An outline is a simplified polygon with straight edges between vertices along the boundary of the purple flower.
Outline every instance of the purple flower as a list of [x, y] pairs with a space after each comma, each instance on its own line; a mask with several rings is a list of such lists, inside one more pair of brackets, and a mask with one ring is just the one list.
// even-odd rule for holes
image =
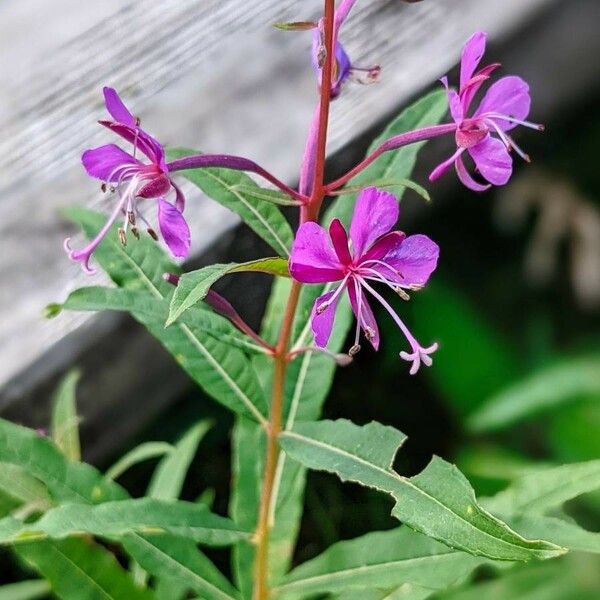
[[[475, 96], [483, 84], [500, 65], [492, 63], [476, 72], [485, 51], [486, 34], [478, 31], [467, 41], [462, 52], [460, 74], [460, 87], [458, 92], [449, 88], [447, 77], [440, 79], [447, 91], [450, 111], [456, 125], [455, 135], [457, 150], [450, 158], [439, 165], [430, 175], [430, 180], [434, 181], [447, 171], [450, 166], [454, 164], [459, 178], [464, 185], [475, 191], [484, 191], [492, 185], [505, 185], [512, 175], [512, 159], [509, 151], [514, 150], [525, 160], [529, 162], [529, 157], [515, 142], [507, 132], [519, 125], [543, 131], [543, 126], [526, 121], [531, 103], [528, 84], [521, 78], [514, 76], [503, 77], [490, 87], [476, 110], [469, 116], [471, 105]], [[489, 184], [479, 183], [470, 175], [463, 161], [463, 154], [466, 150], [471, 157], [478, 171]]]
[[[71, 259], [80, 262], [87, 273], [94, 273], [89, 264], [91, 256], [118, 217], [123, 214], [123, 226], [119, 230], [119, 239], [125, 244], [128, 229], [135, 237], [139, 237], [137, 226], [138, 220], [146, 224], [148, 232], [156, 240], [156, 233], [139, 211], [138, 202], [154, 198], [157, 203], [159, 228], [165, 242], [174, 256], [186, 257], [190, 246], [190, 232], [182, 213], [186, 201], [179, 187], [170, 178], [162, 145], [139, 126], [139, 120], [132, 115], [113, 88], [105, 87], [103, 91], [107, 110], [114, 120], [101, 120], [101, 124], [114, 132], [133, 145], [133, 153], [128, 153], [115, 144], [109, 144], [85, 151], [82, 156], [83, 166], [89, 175], [102, 181], [102, 189], [116, 192], [118, 199], [112, 213], [106, 223], [94, 239], [82, 250], [71, 250], [69, 239], [65, 240], [65, 247]], [[172, 190], [175, 200], [171, 203], [165, 198]], [[147, 158], [147, 163], [137, 157], [138, 151]]]
[[343, 292], [347, 291], [357, 322], [354, 346], [350, 350], [351, 356], [361, 348], [358, 344], [360, 328], [375, 349], [379, 347], [379, 330], [367, 297], [367, 292], [387, 310], [409, 342], [412, 352], [400, 352], [401, 358], [412, 362], [411, 374], [417, 373], [421, 363], [430, 366], [432, 362], [430, 355], [437, 349], [437, 344], [424, 348], [416, 340], [391, 306], [372, 285], [376, 283], [384, 283], [404, 299], [409, 299], [406, 290], [417, 290], [423, 287], [436, 267], [440, 248], [425, 235], [414, 235], [407, 237], [401, 231], [391, 231], [399, 216], [398, 202], [392, 194], [371, 187], [363, 190], [357, 201], [350, 229], [349, 236], [339, 220], [332, 221], [328, 235], [324, 228], [314, 222], [304, 223], [299, 229], [291, 251], [290, 273], [298, 281], [304, 283], [339, 283], [335, 288], [320, 296], [313, 306], [311, 321], [316, 345], [322, 348], [326, 346], [331, 334], [338, 302]]

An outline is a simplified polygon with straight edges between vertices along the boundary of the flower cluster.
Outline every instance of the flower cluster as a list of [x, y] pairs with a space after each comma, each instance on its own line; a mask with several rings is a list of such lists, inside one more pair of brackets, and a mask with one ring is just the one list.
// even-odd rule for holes
[[[338, 219], [331, 222], [327, 231], [315, 221], [323, 196], [336, 191], [385, 152], [436, 137], [453, 134], [457, 150], [430, 173], [430, 180], [436, 180], [454, 164], [459, 180], [471, 190], [481, 192], [493, 185], [505, 185], [512, 174], [511, 150], [529, 160], [508, 132], [520, 125], [541, 130], [542, 126], [527, 121], [531, 103], [528, 84], [517, 76], [506, 76], [491, 85], [476, 108], [472, 108], [476, 95], [500, 65], [496, 63], [479, 68], [486, 47], [486, 34], [478, 32], [468, 40], [462, 51], [459, 90], [450, 89], [447, 77], [440, 79], [446, 90], [452, 121], [403, 133], [386, 140], [360, 163], [340, 178], [327, 184], [315, 182], [317, 162], [323, 163], [325, 148], [321, 129], [322, 105], [317, 106], [306, 143], [298, 190], [292, 189], [253, 161], [230, 155], [190, 155], [167, 164], [162, 145], [141, 128], [139, 122], [125, 106], [114, 89], [104, 88], [105, 105], [112, 119], [99, 122], [133, 146], [131, 153], [111, 144], [88, 150], [82, 156], [83, 165], [89, 175], [102, 181], [102, 189], [114, 192], [117, 198], [112, 214], [96, 237], [82, 250], [71, 250], [68, 239], [65, 244], [71, 258], [81, 263], [86, 271], [91, 272], [90, 257], [117, 219], [122, 215], [123, 225], [117, 231], [122, 244], [126, 244], [128, 231], [137, 239], [139, 222], [144, 223], [151, 237], [159, 238], [139, 210], [139, 204], [148, 200], [156, 200], [160, 235], [175, 257], [186, 257], [190, 246], [190, 231], [183, 216], [184, 196], [171, 176], [177, 171], [213, 167], [250, 171], [268, 180], [291, 198], [291, 203], [300, 206], [301, 223], [291, 250], [289, 265], [290, 275], [301, 284], [328, 284], [312, 309], [311, 322], [316, 348], [325, 349], [330, 338], [339, 301], [347, 293], [356, 319], [356, 329], [350, 357], [358, 352], [361, 331], [376, 351], [380, 345], [380, 333], [370, 302], [376, 301], [387, 311], [407, 339], [410, 349], [399, 354], [411, 363], [410, 374], [416, 373], [421, 364], [429, 366], [437, 344], [424, 347], [416, 340], [392, 306], [377, 289], [380, 283], [406, 301], [410, 292], [421, 289], [437, 266], [440, 247], [424, 235], [407, 236], [400, 231], [392, 231], [399, 217], [398, 202], [392, 194], [368, 186], [358, 195], [349, 233]], [[321, 88], [328, 43], [332, 53], [327, 71], [331, 73], [331, 84], [325, 95], [326, 102], [339, 96], [345, 82], [361, 70], [354, 67], [338, 39], [338, 32], [356, 0], [343, 0], [334, 13], [326, 37], [323, 21], [282, 24], [283, 29], [313, 29], [312, 60]], [[485, 183], [478, 182], [468, 171], [463, 161], [468, 154]], [[365, 70], [367, 82], [374, 80], [380, 69], [376, 67]], [[231, 319], [233, 309], [221, 312]], [[320, 198], [315, 199], [314, 189], [320, 190]], [[236, 312], [236, 327], [242, 320]], [[319, 143], [323, 154], [318, 157]]]

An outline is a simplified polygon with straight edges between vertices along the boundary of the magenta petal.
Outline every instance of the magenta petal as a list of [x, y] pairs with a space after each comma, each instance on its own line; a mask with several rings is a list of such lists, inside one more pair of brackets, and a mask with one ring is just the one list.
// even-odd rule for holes
[[[418, 234], [407, 237], [390, 250], [381, 260], [400, 274], [394, 281], [404, 287], [416, 286], [421, 287], [426, 284], [431, 274], [436, 268], [439, 255], [439, 246], [425, 235]], [[372, 267], [386, 279], [390, 279], [391, 270], [380, 264]]]
[[158, 202], [158, 218], [160, 231], [165, 242], [174, 256], [179, 257], [186, 257], [189, 251], [191, 240], [190, 231], [186, 221], [181, 212], [173, 205], [161, 198]]
[[475, 32], [464, 45], [461, 57], [460, 80], [460, 86], [461, 92], [469, 82], [475, 72], [485, 52], [487, 35], [483, 32]]
[[[475, 116], [483, 116], [489, 113], [497, 113], [515, 118], [521, 120], [525, 120], [529, 114], [530, 110], [531, 100], [529, 92], [529, 86], [522, 78], [515, 76], [507, 76], [499, 80], [490, 87], [476, 111]], [[513, 128], [517, 125], [501, 119], [494, 119], [500, 128], [505, 131]]]
[[448, 77], [442, 77], [440, 81], [444, 87], [445, 87], [449, 106], [451, 114], [455, 122], [460, 123], [464, 117], [464, 112], [461, 100], [458, 94], [455, 90], [449, 88], [448, 81]]
[[141, 168], [144, 166], [138, 160], [114, 144], [109, 144], [97, 148], [86, 150], [83, 154], [81, 160], [86, 171], [91, 176], [107, 182], [116, 182], [123, 170], [128, 167], [137, 167]]
[[488, 181], [495, 185], [503, 185], [507, 183], [512, 173], [512, 159], [504, 143], [495, 137], [489, 136], [480, 143], [468, 149], [469, 152], [482, 176]]
[[491, 186], [488, 184], [483, 184], [479, 183], [473, 179], [469, 172], [464, 164], [462, 157], [459, 157], [455, 163], [456, 170], [460, 181], [468, 188], [476, 192], [483, 192], [488, 190]]
[[334, 295], [337, 290], [326, 293], [317, 298], [313, 306], [311, 317], [311, 325], [314, 336], [315, 344], [322, 348], [326, 346], [329, 340], [334, 323], [337, 305], [341, 294], [338, 294], [331, 304], [327, 304]]
[[334, 219], [330, 225], [329, 232], [332, 243], [337, 256], [341, 264], [345, 265], [349, 265], [352, 261], [348, 246], [348, 237], [345, 229], [339, 219]]
[[327, 233], [321, 226], [314, 222], [308, 222], [300, 226], [297, 233], [291, 251], [289, 273], [298, 281], [304, 283], [320, 283], [337, 281], [344, 277], [343, 268], [329, 241]]
[[161, 144], [153, 137], [138, 127], [133, 127], [121, 123], [117, 123], [110, 121], [99, 121], [99, 123], [122, 137], [135, 146], [148, 157], [147, 158], [166, 172], [167, 170], [164, 154], [164, 150]]
[[430, 173], [429, 178], [431, 182], [435, 181], [447, 172], [447, 171], [460, 156], [464, 152], [465, 148], [459, 148], [452, 156], [440, 164]]
[[136, 125], [136, 119], [127, 108], [114, 88], [108, 87], [104, 87], [103, 92], [105, 100], [105, 106], [110, 115], [118, 122], [132, 127]]
[[374, 187], [363, 189], [357, 200], [350, 228], [350, 236], [353, 246], [353, 254], [355, 258], [360, 258], [377, 239], [390, 231], [397, 221], [399, 216], [399, 209], [398, 202], [394, 195], [388, 192], [381, 191]]
[[348, 293], [353, 311], [363, 332], [372, 345], [375, 350], [379, 350], [380, 338], [378, 326], [367, 298], [366, 294], [361, 287], [350, 284], [348, 287]]
[[375, 242], [367, 252], [362, 256], [360, 263], [361, 264], [367, 261], [380, 260], [394, 248], [403, 242], [407, 235], [400, 231], [394, 231], [385, 235]]

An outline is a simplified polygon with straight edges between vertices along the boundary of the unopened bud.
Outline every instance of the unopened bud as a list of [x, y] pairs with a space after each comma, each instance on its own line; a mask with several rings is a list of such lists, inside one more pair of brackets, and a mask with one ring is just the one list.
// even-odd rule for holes
[[120, 243], [124, 246], [128, 245], [127, 244], [127, 239], [125, 231], [123, 228], [119, 228], [118, 231], [118, 236]]
[[286, 31], [304, 31], [313, 29], [318, 27], [318, 23], [310, 21], [302, 21], [298, 22], [279, 22], [272, 24], [275, 28]]
[[159, 239], [158, 235], [157, 234], [152, 228], [148, 227], [147, 230], [147, 232], [153, 240], [158, 241]]

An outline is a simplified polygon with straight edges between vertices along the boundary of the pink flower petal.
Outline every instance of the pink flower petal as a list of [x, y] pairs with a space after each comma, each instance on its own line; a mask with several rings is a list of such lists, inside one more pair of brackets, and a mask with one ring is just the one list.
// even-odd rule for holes
[[461, 182], [468, 188], [476, 192], [483, 192], [488, 190], [491, 186], [490, 184], [481, 184], [474, 180], [467, 170], [461, 155], [456, 161], [455, 165], [458, 177]]
[[[477, 110], [474, 116], [482, 116], [488, 113], [497, 113], [515, 118], [521, 120], [525, 120], [530, 112], [531, 101], [528, 84], [522, 79], [516, 76], [508, 76], [502, 78], [492, 85], [487, 92]], [[505, 131], [515, 128], [516, 124], [500, 119], [494, 119], [500, 128]]]
[[456, 123], [460, 123], [464, 117], [464, 112], [461, 100], [457, 92], [449, 87], [448, 82], [448, 78], [445, 76], [440, 79], [440, 81], [444, 87], [445, 87], [449, 106], [451, 114], [453, 118]]
[[464, 151], [466, 148], [459, 148], [452, 156], [440, 164], [430, 173], [429, 178], [431, 182], [435, 181], [445, 174], [450, 167], [451, 167]]
[[399, 209], [398, 202], [393, 194], [381, 191], [374, 187], [363, 189], [357, 200], [350, 229], [350, 236], [353, 246], [353, 254], [355, 258], [361, 257], [377, 239], [390, 231], [397, 221], [399, 216]]
[[381, 260], [387, 253], [400, 244], [407, 237], [402, 231], [394, 231], [385, 235], [375, 242], [367, 252], [363, 256], [360, 261], [360, 264], [368, 261], [377, 260]]
[[334, 219], [331, 224], [329, 229], [329, 233], [334, 249], [341, 264], [345, 265], [349, 265], [352, 261], [348, 246], [348, 237], [345, 229], [339, 219]]
[[97, 148], [86, 150], [83, 154], [81, 159], [85, 169], [90, 176], [94, 177], [106, 182], [117, 182], [121, 171], [120, 167], [124, 168], [134, 166], [141, 168], [144, 166], [138, 160], [114, 144], [109, 144]]
[[[379, 350], [380, 338], [378, 326], [367, 298], [366, 294], [361, 287], [357, 285], [356, 287], [351, 283], [347, 287], [352, 309], [363, 332], [375, 350]], [[358, 287], [358, 295], [356, 288]]]
[[[436, 269], [439, 256], [439, 246], [425, 235], [417, 234], [405, 238], [395, 245], [381, 260], [393, 269], [386, 268], [382, 264], [372, 267], [386, 279], [394, 281], [402, 287], [416, 286], [421, 287], [426, 284], [432, 272]], [[400, 275], [394, 278], [392, 269]]]
[[489, 136], [480, 143], [468, 149], [468, 151], [473, 159], [480, 173], [486, 180], [495, 185], [503, 185], [507, 183], [512, 174], [512, 159], [504, 143], [495, 137]]
[[163, 147], [158, 141], [138, 127], [133, 127], [121, 123], [117, 123], [110, 121], [99, 121], [99, 123], [119, 135], [138, 148], [150, 161], [158, 166], [165, 172], [167, 171]]
[[105, 100], [105, 105], [108, 112], [117, 122], [134, 127], [136, 124], [136, 119], [127, 108], [114, 88], [108, 87], [104, 87], [103, 92]]
[[188, 254], [191, 242], [190, 237], [190, 231], [186, 221], [181, 212], [173, 205], [161, 198], [158, 202], [158, 217], [160, 232], [165, 242], [174, 256], [179, 257], [184, 257]]
[[311, 317], [311, 326], [314, 336], [315, 344], [322, 348], [326, 346], [330, 337], [334, 323], [336, 310], [341, 294], [338, 294], [331, 304], [327, 305], [337, 290], [326, 293], [318, 297], [313, 306]]
[[309, 222], [300, 226], [292, 247], [290, 259], [290, 274], [298, 281], [305, 283], [321, 283], [341, 280], [344, 275], [342, 266], [330, 243], [327, 233], [321, 226], [313, 222]]
[[485, 52], [487, 35], [483, 32], [477, 32], [471, 36], [464, 46], [461, 57], [460, 82], [460, 88], [461, 92], [465, 87], [473, 76]]

